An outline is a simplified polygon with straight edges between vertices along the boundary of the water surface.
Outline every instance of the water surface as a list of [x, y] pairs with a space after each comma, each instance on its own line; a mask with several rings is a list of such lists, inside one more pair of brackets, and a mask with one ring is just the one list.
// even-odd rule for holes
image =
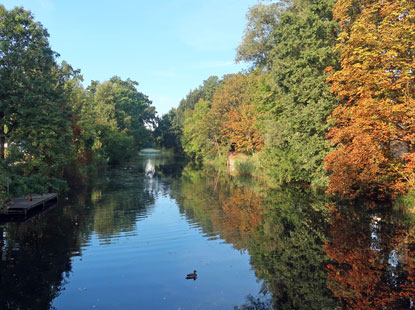
[[[415, 292], [415, 227], [413, 217], [389, 206], [374, 203], [336, 204], [325, 197], [297, 187], [268, 188], [262, 181], [236, 177], [211, 169], [195, 170], [158, 153], [147, 153], [129, 165], [110, 170], [78, 191], [62, 198], [58, 206], [27, 222], [0, 225], [0, 309], [227, 309], [254, 310], [277, 309], [413, 309]], [[199, 275], [195, 281], [184, 278], [195, 269]]]
[[[138, 161], [127, 166], [109, 171], [82, 193], [75, 193], [66, 202], [64, 198], [57, 207], [26, 223], [10, 223], [0, 227], [2, 237], [1, 284], [1, 303], [5, 309], [87, 309], [91, 308], [108, 309], [230, 309], [242, 303], [246, 295], [259, 293], [261, 282], [257, 281], [246, 250], [236, 248], [214, 231], [205, 231], [197, 220], [187, 216], [178, 204], [171, 184], [179, 182], [179, 170], [161, 154], [147, 154]], [[145, 168], [150, 160], [156, 171], [152, 177], [145, 175]], [[186, 275], [196, 269], [198, 274], [197, 280], [185, 280]]]

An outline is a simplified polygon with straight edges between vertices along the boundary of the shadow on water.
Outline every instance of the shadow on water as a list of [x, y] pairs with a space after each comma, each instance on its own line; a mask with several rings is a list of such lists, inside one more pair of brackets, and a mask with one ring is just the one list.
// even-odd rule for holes
[[75, 252], [79, 252], [80, 244], [76, 234], [78, 227], [75, 226], [70, 213], [63, 213], [61, 209], [57, 208], [52, 211], [60, 217], [58, 226], [53, 215], [49, 217], [50, 211], [42, 217], [38, 217], [26, 223], [16, 224], [8, 224], [0, 227], [0, 244], [1, 250], [0, 271], [0, 309], [49, 309], [52, 302], [62, 291], [65, 277], [71, 270], [71, 258]]

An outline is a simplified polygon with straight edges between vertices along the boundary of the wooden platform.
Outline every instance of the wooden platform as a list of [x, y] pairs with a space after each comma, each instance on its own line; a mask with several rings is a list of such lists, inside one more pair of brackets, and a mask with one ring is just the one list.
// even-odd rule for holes
[[48, 193], [50, 194], [38, 195], [32, 195], [32, 200], [28, 201], [25, 197], [16, 198], [12, 199], [12, 202], [7, 209], [6, 216], [12, 216], [16, 215], [21, 216], [28, 216], [29, 213], [40, 212], [45, 209], [52, 205], [56, 204], [58, 196], [56, 193]]

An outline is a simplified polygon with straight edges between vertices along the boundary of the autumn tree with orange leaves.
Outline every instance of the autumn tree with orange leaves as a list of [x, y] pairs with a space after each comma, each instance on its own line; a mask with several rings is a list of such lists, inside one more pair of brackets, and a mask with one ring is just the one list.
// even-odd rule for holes
[[341, 31], [337, 48], [341, 55], [341, 69], [336, 72], [329, 69], [329, 80], [332, 92], [341, 98], [342, 102], [333, 112], [331, 116], [332, 128], [327, 135], [335, 149], [325, 157], [326, 167], [330, 174], [329, 192], [343, 196], [354, 198], [359, 195], [366, 195], [383, 199], [405, 192], [414, 184], [415, 150], [415, 7], [414, 0], [366, 0], [362, 1], [350, 0], [339, 0], [334, 8], [334, 15], [340, 21]]
[[262, 134], [258, 131], [258, 121], [256, 115], [255, 116], [256, 110], [252, 105], [246, 104], [239, 107], [232, 107], [227, 116], [227, 121], [222, 124], [222, 131], [223, 135], [228, 141], [232, 148], [236, 152], [243, 152], [252, 154], [262, 148], [264, 141]]
[[225, 80], [222, 87], [217, 90], [213, 96], [212, 107], [210, 113], [210, 123], [215, 125], [215, 130], [220, 144], [224, 146], [229, 150], [236, 152], [251, 153], [261, 149], [263, 144], [263, 137], [259, 131], [258, 116], [258, 112], [255, 103], [259, 92], [258, 81], [260, 77], [254, 75], [236, 74]]
[[263, 77], [252, 74], [240, 74], [230, 75], [226, 76], [214, 93], [211, 101], [205, 100], [200, 100], [195, 104], [194, 108], [185, 112], [185, 119], [183, 123], [183, 134], [181, 138], [182, 145], [185, 152], [188, 156], [198, 161], [203, 161], [204, 158], [220, 157], [225, 155], [229, 152], [245, 153], [250, 154], [260, 150], [264, 144], [263, 139], [260, 129], [260, 114], [257, 108], [258, 102], [262, 91], [259, 80]]

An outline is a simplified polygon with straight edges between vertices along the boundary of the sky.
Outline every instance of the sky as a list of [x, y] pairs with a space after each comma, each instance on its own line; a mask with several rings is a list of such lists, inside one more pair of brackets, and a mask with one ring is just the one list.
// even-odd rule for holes
[[84, 79], [84, 85], [88, 86], [91, 80], [105, 81], [116, 75], [124, 79], [131, 78], [139, 83], [138, 90], [148, 96], [161, 116], [173, 107], [177, 107], [181, 99], [212, 75], [222, 76], [229, 73], [236, 73], [247, 68], [249, 64], [235, 64], [236, 48], [241, 42], [246, 24], [245, 16], [249, 7], [256, 4], [258, 0], [120, 0], [116, 1], [100, 0], [3, 0], [2, 3], [8, 10], [20, 5], [33, 13], [35, 20], [41, 22], [50, 34], [49, 42], [53, 50], [60, 54], [58, 61], [66, 60], [74, 69], [80, 69]]

